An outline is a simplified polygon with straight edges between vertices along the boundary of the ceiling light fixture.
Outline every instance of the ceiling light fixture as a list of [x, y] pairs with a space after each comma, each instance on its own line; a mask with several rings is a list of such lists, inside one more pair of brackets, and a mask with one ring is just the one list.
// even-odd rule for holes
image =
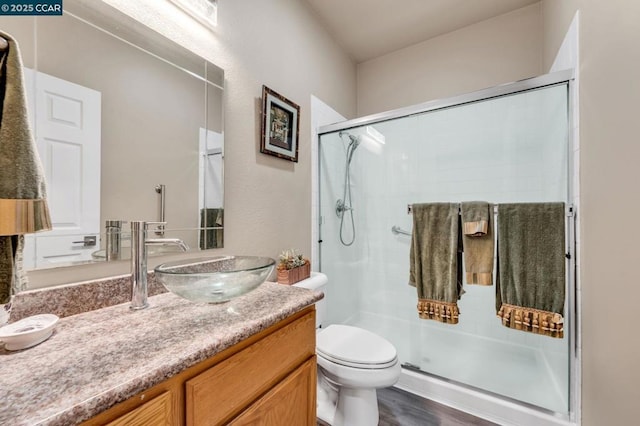
[[217, 0], [169, 0], [197, 20], [203, 24], [210, 27], [215, 27], [217, 24]]
[[366, 126], [365, 131], [366, 135], [368, 136], [380, 144], [385, 144], [386, 139], [384, 135], [373, 127], [374, 126]]

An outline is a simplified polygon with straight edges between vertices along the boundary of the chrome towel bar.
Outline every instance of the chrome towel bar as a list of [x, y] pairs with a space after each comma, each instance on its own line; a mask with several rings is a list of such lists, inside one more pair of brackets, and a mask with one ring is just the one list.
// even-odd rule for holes
[[406, 231], [402, 229], [398, 226], [394, 225], [393, 227], [392, 225], [391, 232], [395, 235], [396, 235], [400, 234], [410, 236], [412, 235], [411, 232]]
[[[566, 216], [568, 217], [572, 217], [574, 213], [574, 208], [572, 204], [568, 204], [566, 207]], [[412, 212], [412, 205], [408, 203], [407, 208], [407, 214], [411, 214]], [[498, 214], [498, 206], [497, 204], [493, 206], [493, 210], [494, 214]], [[461, 212], [459, 204], [458, 210], [458, 214], [462, 213]]]

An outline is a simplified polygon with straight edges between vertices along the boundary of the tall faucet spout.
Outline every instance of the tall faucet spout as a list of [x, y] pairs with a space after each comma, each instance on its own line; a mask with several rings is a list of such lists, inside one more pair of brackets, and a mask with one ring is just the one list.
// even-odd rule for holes
[[177, 238], [163, 238], [147, 239], [148, 225], [164, 225], [167, 223], [138, 221], [131, 221], [131, 273], [132, 295], [130, 309], [135, 310], [143, 309], [148, 307], [147, 256], [147, 245], [177, 245], [184, 251], [188, 251], [188, 246], [181, 240]]
[[185, 252], [189, 250], [189, 246], [180, 239], [178, 238], [154, 238], [152, 239], [146, 239], [146, 245], [174, 245], [178, 246], [181, 250]]

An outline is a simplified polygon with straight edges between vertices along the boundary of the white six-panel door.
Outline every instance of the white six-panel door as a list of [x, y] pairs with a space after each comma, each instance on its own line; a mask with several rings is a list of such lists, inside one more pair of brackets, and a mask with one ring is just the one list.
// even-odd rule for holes
[[[28, 256], [32, 255], [38, 268], [48, 264], [64, 263], [91, 259], [91, 253], [99, 248], [100, 218], [100, 157], [101, 135], [101, 92], [39, 72], [26, 72], [30, 111], [35, 124], [33, 128], [48, 184], [48, 199], [53, 229], [28, 238], [25, 250], [25, 264], [30, 267]], [[94, 236], [96, 241], [96, 246], [84, 246], [84, 237]], [[29, 84], [29, 80], [34, 78], [34, 84]]]

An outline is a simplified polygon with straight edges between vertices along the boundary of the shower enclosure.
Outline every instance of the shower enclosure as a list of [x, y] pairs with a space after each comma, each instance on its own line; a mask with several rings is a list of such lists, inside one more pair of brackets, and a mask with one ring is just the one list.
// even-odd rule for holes
[[495, 312], [495, 287], [464, 285], [465, 292], [459, 302], [460, 322], [454, 325], [418, 319], [416, 289], [408, 285], [410, 247], [412, 222], [406, 206], [421, 202], [454, 202], [484, 200], [495, 203], [563, 201], [567, 206], [567, 254], [573, 253], [572, 158], [568, 103], [571, 73], [554, 74], [444, 100], [322, 127], [319, 139], [319, 247], [320, 269], [329, 277], [327, 322], [355, 325], [379, 334], [394, 343], [405, 371], [418, 372], [551, 414], [568, 421], [573, 408], [572, 369], [574, 355], [574, 260], [567, 260], [567, 300], [565, 308], [565, 337], [560, 339], [504, 328]]

